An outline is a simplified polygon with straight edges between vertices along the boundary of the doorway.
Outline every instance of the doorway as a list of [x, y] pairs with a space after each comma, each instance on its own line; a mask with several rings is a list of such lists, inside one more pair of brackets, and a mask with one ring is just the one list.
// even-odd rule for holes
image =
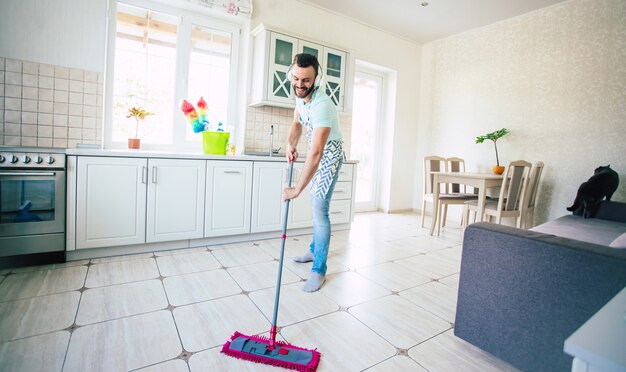
[[378, 210], [378, 193], [382, 130], [382, 120], [383, 114], [382, 97], [384, 77], [382, 73], [370, 70], [357, 65], [354, 77], [352, 124], [351, 143], [351, 154], [350, 158], [359, 161], [358, 165], [355, 201], [355, 212], [361, 212]]

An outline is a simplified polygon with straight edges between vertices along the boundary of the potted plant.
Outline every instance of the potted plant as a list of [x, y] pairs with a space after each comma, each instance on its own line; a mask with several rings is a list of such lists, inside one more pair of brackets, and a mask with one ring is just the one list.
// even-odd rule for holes
[[133, 138], [128, 138], [128, 148], [133, 149], [140, 149], [140, 140], [138, 137], [138, 132], [139, 122], [144, 120], [148, 115], [153, 115], [154, 113], [148, 111], [140, 107], [134, 107], [129, 108], [129, 114], [125, 117], [129, 118], [134, 117], [136, 122], [135, 137]]
[[499, 161], [496, 141], [510, 132], [506, 128], [502, 128], [502, 129], [494, 131], [490, 133], [480, 136], [476, 137], [476, 144], [482, 143], [486, 140], [490, 140], [493, 141], [495, 150], [496, 160], [496, 166], [493, 167], [494, 174], [502, 174], [505, 168], [504, 166], [500, 166]]

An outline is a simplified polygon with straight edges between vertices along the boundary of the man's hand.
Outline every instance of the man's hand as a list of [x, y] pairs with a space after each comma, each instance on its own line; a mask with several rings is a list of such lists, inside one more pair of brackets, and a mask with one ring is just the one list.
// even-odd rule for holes
[[294, 146], [288, 145], [288, 148], [286, 152], [286, 156], [288, 161], [290, 162], [294, 162], [296, 161], [298, 157], [298, 153], [296, 147]]
[[299, 195], [301, 193], [297, 191], [296, 188], [292, 187], [288, 187], [283, 190], [283, 200], [291, 200], [297, 198]]

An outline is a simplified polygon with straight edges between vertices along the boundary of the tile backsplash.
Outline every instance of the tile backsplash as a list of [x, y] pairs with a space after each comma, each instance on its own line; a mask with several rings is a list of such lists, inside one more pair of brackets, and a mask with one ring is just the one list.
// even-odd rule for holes
[[[279, 149], [281, 153], [285, 152], [286, 148], [287, 139], [290, 127], [293, 121], [293, 109], [265, 106], [261, 107], [248, 107], [247, 114], [245, 137], [245, 152], [269, 152], [270, 144], [270, 126], [274, 125], [273, 147], [275, 151]], [[342, 132], [344, 139], [344, 150], [348, 158], [350, 158], [350, 149], [352, 122], [352, 117], [348, 114], [340, 114], [340, 123]], [[299, 145], [299, 153], [301, 157], [306, 155], [307, 149], [306, 135], [304, 131]]]
[[0, 145], [15, 146], [73, 148], [79, 143], [90, 144], [102, 144], [102, 128], [103, 74], [98, 72], [19, 60], [0, 57]]

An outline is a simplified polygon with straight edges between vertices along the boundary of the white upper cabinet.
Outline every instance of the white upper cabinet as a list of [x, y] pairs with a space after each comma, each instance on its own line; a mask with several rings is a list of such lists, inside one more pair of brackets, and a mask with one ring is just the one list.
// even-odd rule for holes
[[299, 53], [307, 53], [315, 55], [321, 64], [323, 80], [321, 87], [337, 106], [340, 112], [344, 110], [344, 101], [346, 84], [347, 52], [321, 44], [266, 29], [261, 25], [252, 31], [253, 41], [252, 80], [250, 102], [251, 106], [261, 106], [265, 105], [291, 108], [295, 107], [295, 98], [287, 72], [295, 55]]

